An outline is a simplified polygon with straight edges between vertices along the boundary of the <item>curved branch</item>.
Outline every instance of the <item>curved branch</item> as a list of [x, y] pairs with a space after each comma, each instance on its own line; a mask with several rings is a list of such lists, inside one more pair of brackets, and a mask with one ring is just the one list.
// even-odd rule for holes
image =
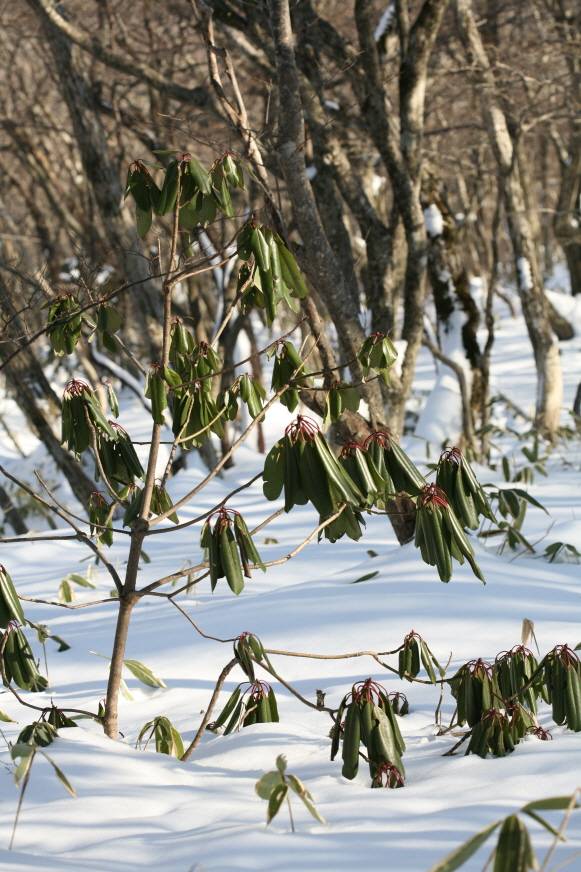
[[238, 662], [238, 658], [233, 658], [225, 666], [219, 676], [213, 693], [210, 702], [194, 738], [180, 759], [183, 763], [189, 759], [201, 741], [204, 731], [209, 721], [226, 678], [230, 672]]
[[[114, 567], [107, 559], [99, 548], [90, 538], [87, 534], [83, 531], [62, 511], [55, 505], [46, 501], [25, 483], [11, 474], [0, 464], [0, 472], [26, 492], [30, 496], [46, 508], [56, 514], [70, 526], [75, 531], [77, 539], [87, 545], [103, 563], [107, 569], [118, 591], [121, 591], [122, 585], [119, 575]], [[36, 474], [40, 483], [52, 499], [52, 495], [46, 485], [37, 473]]]
[[188, 88], [166, 77], [157, 69], [145, 63], [129, 58], [127, 54], [117, 54], [106, 47], [94, 36], [84, 32], [62, 16], [51, 0], [27, 0], [28, 4], [36, 13], [58, 29], [65, 37], [108, 67], [131, 76], [142, 82], [146, 83], [155, 90], [181, 102], [212, 111], [208, 93], [204, 87]]
[[[148, 529], [145, 535], [148, 536], [161, 534], [171, 532], [191, 526], [204, 520], [224, 505], [235, 495], [250, 486], [260, 478], [262, 477], [262, 472], [259, 472], [249, 480], [236, 488], [228, 494], [217, 504], [205, 512], [185, 522], [170, 527], [166, 527], [155, 529]], [[256, 529], [261, 529], [264, 525], [264, 521], [262, 526]]]

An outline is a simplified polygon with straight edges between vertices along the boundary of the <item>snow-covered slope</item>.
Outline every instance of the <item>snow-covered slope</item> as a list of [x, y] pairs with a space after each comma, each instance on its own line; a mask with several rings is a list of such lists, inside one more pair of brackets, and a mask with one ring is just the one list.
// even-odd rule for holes
[[[399, 721], [408, 746], [404, 759], [408, 778], [404, 790], [371, 790], [365, 770], [352, 783], [341, 778], [340, 762], [329, 762], [329, 716], [307, 708], [274, 681], [282, 722], [250, 727], [230, 737], [208, 733], [189, 764], [133, 748], [140, 727], [157, 714], [168, 715], [189, 741], [197, 728], [219, 672], [231, 656], [231, 646], [201, 638], [177, 610], [161, 599], [146, 599], [135, 609], [126, 656], [143, 661], [165, 680], [168, 689], [148, 690], [128, 675], [133, 701], [121, 700], [122, 742], [110, 742], [89, 720], [62, 733], [48, 751], [78, 792], [76, 800], [68, 797], [44, 760], [35, 762], [12, 852], [6, 851], [18, 795], [8, 768], [0, 767], [0, 870], [13, 871], [121, 872], [162, 868], [168, 872], [250, 870], [386, 870], [423, 872], [471, 833], [533, 799], [571, 792], [581, 784], [581, 737], [553, 725], [544, 706], [539, 721], [552, 730], [553, 742], [526, 739], [508, 758], [444, 757], [457, 738], [435, 735], [434, 712], [439, 692], [428, 686], [402, 684], [369, 657], [336, 660], [272, 657], [277, 669], [301, 694], [314, 701], [316, 689], [325, 691], [327, 704], [336, 705], [354, 681], [370, 676], [409, 695], [412, 713]], [[440, 661], [452, 654], [451, 670], [472, 657], [490, 658], [519, 641], [522, 618], [533, 619], [541, 653], [556, 644], [581, 642], [581, 569], [577, 564], [548, 563], [542, 558], [503, 556], [475, 545], [488, 583], [484, 587], [462, 567], [447, 586], [438, 581], [435, 571], [421, 563], [412, 545], [399, 549], [386, 519], [373, 517], [363, 540], [309, 545], [295, 560], [255, 576], [237, 599], [222, 582], [212, 596], [207, 582], [180, 603], [206, 633], [228, 639], [247, 629], [257, 633], [267, 647], [325, 654], [395, 648], [412, 627], [425, 637]], [[34, 702], [94, 709], [105, 691], [107, 662], [90, 652], [110, 653], [116, 604], [72, 611], [27, 603], [27, 616], [46, 623], [72, 646], [60, 654], [48, 645], [51, 693], [35, 695]], [[564, 536], [581, 551], [579, 444], [570, 443], [556, 450], [547, 479], [538, 477], [530, 490], [552, 513], [550, 518], [531, 508], [525, 532], [540, 548]], [[0, 545], [0, 561], [8, 567], [21, 594], [55, 599], [60, 579], [70, 571], [84, 571], [86, 554], [79, 543], [47, 543]], [[270, 827], [265, 826], [266, 805], [254, 792], [255, 782], [281, 752], [287, 754], [289, 769], [303, 780], [328, 824], [321, 827], [294, 803], [297, 832], [292, 835], [284, 807]], [[532, 359], [521, 319], [500, 324], [494, 358], [495, 388], [529, 411], [534, 395]], [[145, 546], [152, 563], [142, 566], [142, 583], [199, 560], [198, 527], [152, 537]], [[270, 560], [287, 553], [316, 525], [314, 513], [306, 507], [278, 519], [256, 538], [263, 556]], [[182, 521], [209, 507], [259, 469], [262, 461], [250, 446], [239, 453], [237, 465], [207, 489], [195, 506], [180, 513]], [[233, 501], [253, 527], [273, 510], [256, 484]], [[579, 377], [579, 339], [562, 346], [568, 405]], [[33, 717], [4, 692], [0, 706], [20, 723], [1, 725], [8, 739]], [[147, 423], [129, 397], [125, 424], [136, 438], [146, 438]], [[571, 821], [569, 842], [556, 856], [563, 860], [581, 849], [581, 813]], [[416, 388], [427, 393], [433, 384], [433, 365], [428, 354], [421, 354]], [[182, 495], [203, 472], [194, 466], [171, 483], [173, 496]], [[22, 463], [3, 442], [1, 460], [30, 477], [30, 463]], [[97, 575], [98, 591], [83, 592], [78, 601], [108, 594], [111, 584], [102, 568]], [[125, 542], [117, 542], [110, 553], [120, 570], [126, 557]], [[470, 872], [483, 868], [489, 846], [464, 868]], [[532, 824], [535, 845], [548, 846], [550, 835]], [[245, 676], [232, 671], [220, 702]], [[276, 438], [284, 423], [281, 418], [269, 424], [268, 439]], [[426, 457], [424, 444], [409, 439], [419, 463]], [[445, 695], [444, 718], [452, 716], [450, 693]], [[353, 585], [360, 576], [378, 570], [375, 578]], [[482, 470], [484, 482], [494, 480], [494, 472]]]

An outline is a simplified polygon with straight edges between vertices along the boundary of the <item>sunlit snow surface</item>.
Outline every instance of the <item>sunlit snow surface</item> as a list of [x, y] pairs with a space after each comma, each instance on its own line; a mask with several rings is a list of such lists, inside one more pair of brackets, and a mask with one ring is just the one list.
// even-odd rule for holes
[[[408, 782], [402, 791], [371, 790], [364, 765], [354, 783], [341, 779], [340, 762], [329, 762], [329, 716], [308, 709], [275, 683], [282, 723], [254, 726], [225, 738], [208, 733], [189, 764], [133, 748], [141, 725], [158, 714], [168, 715], [188, 740], [194, 735], [221, 667], [231, 658], [231, 645], [204, 640], [165, 600], [147, 599], [133, 613], [127, 656], [143, 661], [167, 682], [167, 690], [149, 690], [127, 677], [135, 700], [121, 702], [122, 742], [110, 742], [88, 720], [62, 734], [48, 751], [77, 789], [77, 799], [68, 798], [45, 761], [35, 762], [12, 852], [0, 849], [0, 869], [7, 872], [69, 872], [162, 869], [168, 872], [250, 870], [385, 870], [423, 872], [474, 831], [532, 799], [571, 792], [581, 784], [581, 737], [553, 725], [544, 706], [539, 721], [552, 730], [552, 743], [529, 738], [504, 760], [441, 756], [457, 739], [435, 736], [433, 719], [438, 693], [430, 687], [403, 684], [368, 658], [333, 661], [273, 657], [280, 674], [311, 700], [319, 688], [335, 706], [354, 681], [372, 675], [389, 689], [408, 692], [412, 713], [400, 721], [408, 747], [404, 758]], [[555, 644], [581, 642], [581, 566], [504, 554], [475, 545], [488, 585], [482, 586], [466, 568], [458, 569], [449, 585], [440, 584], [434, 571], [421, 563], [412, 545], [399, 548], [385, 519], [373, 517], [360, 543], [313, 544], [292, 562], [255, 576], [236, 599], [222, 581], [212, 597], [207, 581], [182, 604], [206, 633], [226, 638], [252, 629], [268, 647], [324, 653], [396, 648], [410, 628], [423, 634], [441, 661], [452, 655], [451, 671], [471, 657], [489, 658], [519, 641], [522, 618], [533, 619], [542, 654]], [[72, 646], [60, 655], [48, 644], [51, 694], [34, 694], [33, 701], [95, 709], [106, 687], [106, 662], [89, 652], [110, 653], [116, 607], [110, 604], [76, 612], [26, 604], [29, 618], [47, 623]], [[558, 447], [547, 479], [537, 476], [530, 490], [552, 514], [530, 509], [524, 532], [539, 550], [564, 536], [581, 551], [581, 452], [578, 442]], [[1, 545], [0, 556], [23, 594], [55, 599], [60, 579], [68, 572], [87, 570], [81, 544]], [[494, 351], [494, 387], [530, 413], [535, 393], [532, 358], [521, 318], [512, 321], [503, 310]], [[296, 834], [292, 835], [284, 807], [269, 829], [265, 825], [266, 804], [254, 794], [255, 782], [281, 752], [287, 755], [290, 769], [304, 781], [329, 825], [317, 825], [295, 801]], [[200, 559], [198, 527], [152, 537], [145, 544], [152, 563], [142, 566], [141, 584]], [[277, 520], [256, 539], [265, 560], [284, 555], [316, 525], [315, 513], [305, 507]], [[239, 452], [237, 465], [179, 516], [182, 521], [211, 506], [258, 470], [262, 461], [251, 446]], [[2, 434], [0, 457], [18, 474], [33, 480], [32, 469], [44, 459], [16, 416], [12, 402], [4, 402], [8, 418], [32, 456], [20, 461]], [[9, 769], [0, 768], [0, 844], [7, 847], [18, 796]], [[253, 526], [272, 511], [256, 484], [232, 502]], [[580, 341], [562, 344], [567, 407], [571, 405], [580, 372]], [[149, 424], [129, 394], [121, 420], [136, 439], [148, 439]], [[33, 717], [4, 692], [0, 707], [20, 722], [1, 726], [10, 739]], [[426, 398], [434, 383], [434, 365], [427, 351], [420, 358], [416, 381], [417, 395]], [[581, 813], [571, 822], [568, 846], [557, 851], [557, 861], [581, 849]], [[176, 498], [204, 474], [194, 465], [170, 484]], [[77, 601], [109, 594], [110, 580], [100, 568], [97, 592], [83, 591]], [[404, 442], [420, 464], [427, 460], [425, 443], [409, 438]], [[282, 415], [268, 420], [267, 440], [277, 439], [287, 420]], [[481, 870], [491, 846], [486, 845], [464, 869]], [[118, 540], [110, 553], [122, 571], [126, 541]], [[534, 845], [547, 848], [550, 836], [533, 824]], [[496, 442], [522, 460], [519, 445], [510, 437]], [[220, 704], [244, 675], [231, 672]], [[500, 481], [499, 474], [480, 468], [482, 481]], [[352, 581], [376, 569], [379, 576], [354, 586]], [[447, 693], [443, 717], [450, 719], [453, 707]], [[265, 546], [264, 535], [278, 540]]]

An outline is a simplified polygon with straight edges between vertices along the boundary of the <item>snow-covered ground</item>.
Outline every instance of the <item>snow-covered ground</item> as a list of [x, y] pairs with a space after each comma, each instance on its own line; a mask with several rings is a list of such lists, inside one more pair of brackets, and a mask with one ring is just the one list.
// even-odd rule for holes
[[[144, 662], [166, 682], [167, 689], [146, 689], [128, 674], [133, 701], [120, 700], [122, 742], [111, 742], [89, 720], [62, 732], [48, 751], [78, 792], [76, 800], [67, 796], [44, 759], [35, 762], [12, 852], [6, 851], [18, 797], [8, 765], [0, 768], [0, 869], [10, 872], [166, 870], [170, 872], [248, 870], [385, 870], [423, 872], [475, 831], [535, 798], [568, 794], [581, 785], [581, 736], [552, 725], [547, 707], [542, 707], [539, 721], [553, 733], [552, 743], [529, 737], [507, 759], [443, 756], [457, 739], [435, 734], [434, 710], [439, 694], [433, 687], [402, 684], [370, 658], [327, 660], [272, 657], [280, 674], [310, 700], [323, 689], [327, 704], [336, 705], [354, 681], [372, 676], [390, 690], [404, 690], [410, 699], [411, 714], [399, 721], [406, 741], [406, 788], [399, 790], [371, 790], [366, 770], [352, 783], [341, 778], [340, 761], [329, 762], [329, 716], [309, 709], [275, 681], [281, 723], [255, 726], [226, 737], [208, 733], [189, 763], [133, 747], [142, 724], [159, 714], [168, 715], [189, 742], [197, 729], [220, 670], [231, 657], [232, 645], [206, 640], [166, 600], [149, 598], [139, 604], [132, 619], [127, 656]], [[483, 587], [466, 568], [457, 569], [449, 585], [440, 583], [434, 570], [422, 564], [412, 544], [400, 549], [387, 521], [373, 516], [360, 543], [311, 544], [295, 560], [255, 576], [237, 599], [222, 581], [213, 596], [206, 581], [180, 603], [206, 633], [228, 639], [247, 629], [257, 633], [267, 647], [327, 654], [396, 648], [410, 628], [422, 633], [440, 661], [452, 654], [451, 671], [471, 657], [491, 658], [519, 641], [522, 618], [532, 619], [542, 654], [557, 643], [581, 642], [581, 566], [554, 562], [474, 546], [488, 583]], [[110, 653], [117, 606], [111, 603], [76, 611], [27, 603], [26, 616], [46, 623], [72, 647], [60, 654], [49, 641], [50, 692], [34, 695], [34, 702], [93, 709], [105, 693], [107, 662], [91, 652]], [[551, 518], [531, 507], [524, 530], [541, 555], [546, 544], [565, 540], [581, 551], [580, 443], [560, 444], [549, 463], [550, 477], [537, 476], [529, 491], [549, 509]], [[53, 600], [66, 573], [87, 571], [87, 552], [77, 542], [1, 545], [0, 556], [23, 594]], [[502, 392], [526, 411], [531, 411], [535, 394], [533, 362], [522, 319], [504, 315], [497, 328], [493, 392]], [[304, 781], [328, 825], [317, 824], [294, 802], [297, 833], [291, 833], [285, 808], [267, 829], [265, 822], [266, 804], [254, 793], [254, 784], [282, 752], [287, 755], [289, 769]], [[200, 560], [198, 526], [150, 537], [145, 546], [151, 562], [142, 566], [140, 584]], [[313, 510], [305, 507], [278, 519], [256, 538], [264, 559], [286, 555], [317, 524]], [[238, 453], [236, 466], [205, 490], [195, 505], [179, 513], [182, 521], [209, 508], [260, 468], [262, 459], [250, 445]], [[257, 483], [231, 501], [253, 527], [273, 511]], [[581, 339], [562, 344], [566, 408], [570, 408], [580, 372]], [[0, 461], [31, 481], [39, 450], [23, 462], [2, 434]], [[32, 716], [3, 692], [0, 707], [20, 723], [2, 725], [3, 735], [12, 740]], [[136, 439], [147, 439], [148, 423], [129, 395], [121, 421]], [[434, 361], [423, 351], [418, 368], [415, 389], [425, 399], [434, 384]], [[571, 820], [568, 845], [557, 850], [558, 862], [581, 850], [581, 812]], [[194, 465], [170, 483], [173, 496], [181, 496], [204, 472]], [[102, 567], [94, 577], [99, 591], [81, 591], [78, 602], [109, 594], [111, 583]], [[426, 444], [408, 437], [405, 443], [420, 464], [427, 459]], [[519, 443], [511, 436], [495, 440], [524, 464]], [[35, 448], [23, 432], [10, 402], [7, 415], [28, 449]], [[487, 844], [464, 869], [481, 870], [491, 846]], [[267, 435], [270, 442], [280, 434], [285, 419], [269, 418]], [[547, 848], [551, 836], [532, 823], [535, 846]], [[122, 571], [126, 541], [117, 541], [110, 554]], [[220, 704], [245, 676], [234, 671], [227, 680]], [[482, 481], [501, 481], [500, 473], [480, 469]], [[454, 706], [447, 692], [443, 715], [449, 719]], [[374, 570], [380, 574], [356, 585], [351, 582]], [[509, 426], [522, 429], [523, 421], [512, 419]], [[579, 857], [568, 868], [581, 869]], [[9, 763], [6, 747], [0, 760]]]

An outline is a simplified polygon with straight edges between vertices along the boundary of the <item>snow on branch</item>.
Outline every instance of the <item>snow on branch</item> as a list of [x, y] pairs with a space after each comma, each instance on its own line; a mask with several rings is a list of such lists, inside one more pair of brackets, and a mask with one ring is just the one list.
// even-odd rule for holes
[[424, 211], [424, 218], [426, 230], [429, 236], [433, 238], [443, 235], [444, 225], [443, 216], [436, 204], [432, 203]]

